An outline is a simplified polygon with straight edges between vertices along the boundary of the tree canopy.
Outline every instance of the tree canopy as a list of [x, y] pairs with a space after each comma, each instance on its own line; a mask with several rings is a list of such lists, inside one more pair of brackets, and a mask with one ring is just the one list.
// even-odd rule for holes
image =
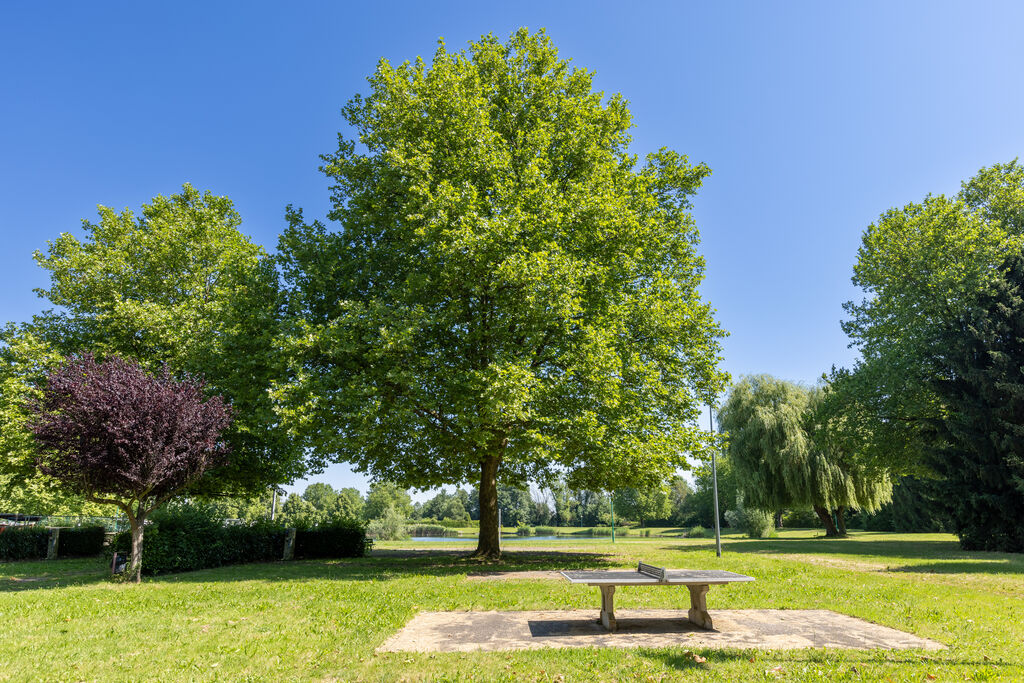
[[954, 528], [965, 549], [1024, 553], [1024, 421], [1024, 252], [1013, 253], [1000, 268], [1001, 275], [989, 292], [982, 292], [968, 311], [947, 327], [941, 338], [945, 352], [934, 360], [937, 371], [933, 385], [942, 404], [942, 419], [937, 422], [941, 444], [933, 450], [930, 462], [943, 478], [941, 483]]
[[861, 301], [844, 304], [849, 317], [842, 325], [861, 355], [853, 369], [833, 371], [832, 379], [837, 405], [832, 412], [843, 414], [842, 434], [862, 456], [906, 473], [924, 469], [935, 438], [934, 424], [943, 410], [933, 386], [937, 371], [932, 359], [945, 355], [946, 329], [969, 310], [980, 292], [990, 291], [998, 278], [999, 266], [1007, 254], [1016, 252], [1024, 242], [1024, 167], [1016, 161], [981, 169], [954, 197], [928, 196], [923, 201], [887, 211], [864, 232], [852, 280], [866, 294]]
[[[261, 248], [238, 231], [241, 221], [230, 200], [185, 185], [179, 194], [157, 197], [138, 214], [100, 206], [98, 223], [83, 222], [84, 240], [64, 232], [34, 258], [50, 274], [50, 287], [37, 291], [53, 306], [22, 326], [9, 326], [3, 333], [2, 377], [21, 388], [10, 395], [24, 394], [58, 361], [73, 354], [87, 351], [102, 357], [117, 355], [134, 359], [155, 372], [167, 364], [174, 371], [199, 375], [231, 404], [235, 419], [225, 437], [232, 447], [232, 460], [204, 477], [200, 490], [213, 493], [259, 491], [270, 485], [289, 481], [305, 471], [301, 448], [292, 442], [276, 416], [269, 392], [272, 381], [283, 374], [274, 340], [278, 333], [279, 301], [274, 265]], [[24, 482], [32, 477], [34, 453], [31, 441], [26, 439], [18, 404], [11, 404], [5, 390], [3, 411], [14, 413], [16, 418], [0, 427], [1, 438], [12, 447], [3, 466], [7, 477]]]
[[597, 489], [661, 483], [691, 455], [703, 457], [715, 438], [695, 426], [699, 408], [723, 389], [726, 376], [718, 369], [721, 329], [697, 291], [705, 270], [689, 200], [710, 170], [669, 149], [650, 154], [643, 163], [629, 153], [631, 119], [625, 99], [593, 91], [593, 72], [569, 66], [546, 35], [519, 30], [505, 43], [489, 34], [459, 53], [440, 45], [431, 60], [393, 65], [383, 59], [369, 79], [370, 94], [353, 98], [342, 111], [356, 137], [339, 136], [339, 150], [324, 157], [323, 171], [332, 182], [334, 232], [293, 210], [279, 249], [294, 327], [290, 345], [295, 379], [279, 394], [290, 422], [320, 459], [350, 461], [359, 469], [418, 488], [479, 481], [481, 508], [480, 554], [497, 555], [497, 480], [518, 486], [564, 472], [573, 485]]
[[202, 383], [189, 379], [178, 381], [166, 370], [153, 378], [139, 364], [115, 356], [101, 363], [88, 354], [68, 360], [49, 375], [41, 398], [33, 407], [34, 414], [30, 426], [42, 451], [37, 465], [47, 474], [94, 503], [115, 505], [126, 515], [132, 531], [132, 555], [126, 574], [138, 581], [141, 568], [143, 529], [147, 515], [200, 478], [210, 467], [222, 463], [228, 450], [220, 436], [230, 423], [230, 411], [219, 396], [207, 397]]
[[891, 485], [887, 472], [869, 468], [844, 448], [844, 444], [832, 436], [830, 419], [819, 410], [825, 388], [810, 389], [766, 375], [757, 375], [744, 378], [732, 387], [719, 413], [719, 423], [729, 440], [729, 458], [735, 473], [738, 489], [746, 508], [774, 512], [787, 508], [811, 507], [818, 514], [830, 536], [845, 534], [844, 513], [848, 507], [872, 511], [891, 497]]

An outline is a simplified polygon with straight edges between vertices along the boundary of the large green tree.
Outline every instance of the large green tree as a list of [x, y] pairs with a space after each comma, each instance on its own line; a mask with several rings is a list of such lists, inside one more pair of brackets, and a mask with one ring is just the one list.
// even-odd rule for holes
[[936, 437], [935, 426], [943, 411], [933, 383], [939, 377], [933, 359], [945, 355], [948, 339], [944, 331], [971, 308], [979, 292], [990, 291], [998, 277], [999, 265], [1007, 254], [1019, 250], [1024, 234], [1024, 167], [1015, 161], [984, 168], [954, 196], [928, 196], [921, 202], [888, 211], [865, 230], [854, 269], [853, 283], [865, 291], [863, 300], [845, 304], [848, 317], [842, 326], [861, 355], [853, 368], [833, 371], [834, 404], [832, 412], [843, 417], [840, 427], [844, 437], [864, 457], [910, 474], [925, 468]]
[[649, 520], [667, 520], [672, 513], [669, 492], [665, 486], [657, 486], [644, 489], [632, 488], [625, 488], [615, 491], [613, 495], [615, 515], [623, 520], [637, 521], [643, 527]]
[[931, 462], [943, 478], [944, 500], [950, 509], [953, 526], [965, 549], [1024, 553], [1024, 254], [1019, 252], [1008, 258], [991, 292], [982, 292], [971, 309], [946, 328], [942, 346], [947, 352], [936, 358], [937, 378], [934, 385], [944, 409], [938, 424], [943, 443], [933, 451]]
[[519, 30], [506, 43], [487, 35], [456, 54], [440, 45], [429, 64], [422, 59], [396, 66], [382, 60], [369, 80], [369, 95], [354, 97], [342, 111], [354, 138], [340, 137], [338, 151], [324, 157], [323, 171], [332, 182], [334, 232], [294, 211], [279, 248], [293, 316], [294, 380], [279, 395], [288, 419], [319, 459], [352, 461], [359, 470], [421, 488], [468, 482], [479, 486], [481, 531], [477, 555], [498, 556], [497, 483], [518, 487], [563, 471], [572, 486], [598, 490], [661, 483], [690, 456], [705, 457], [715, 438], [695, 426], [700, 407], [722, 390], [726, 378], [718, 368], [721, 331], [697, 289], [705, 272], [689, 202], [709, 170], [665, 149], [639, 160], [629, 152], [631, 119], [625, 99], [593, 91], [593, 73], [568, 65], [545, 34]]
[[719, 424], [729, 439], [729, 459], [735, 471], [737, 487], [747, 507], [774, 513], [785, 508], [812, 507], [825, 526], [828, 537], [845, 535], [845, 512], [849, 507], [872, 511], [891, 497], [891, 485], [886, 472], [869, 468], [844, 448], [845, 444], [831, 435], [830, 419], [819, 410], [823, 389], [809, 390], [796, 384], [765, 375], [757, 375], [744, 378], [732, 387], [719, 413]]
[[[75, 352], [90, 351], [104, 358], [116, 354], [135, 359], [154, 372], [166, 363], [174, 372], [186, 372], [204, 377], [211, 391], [223, 395], [232, 407], [234, 422], [225, 436], [231, 447], [231, 461], [207, 474], [193, 490], [214, 493], [257, 491], [303, 474], [303, 451], [280, 425], [269, 391], [272, 381], [283, 374], [274, 340], [278, 333], [280, 303], [273, 261], [239, 230], [241, 219], [229, 199], [185, 185], [179, 194], [156, 197], [137, 214], [100, 206], [98, 223], [83, 221], [84, 239], [64, 232], [34, 257], [50, 276], [50, 286], [38, 292], [52, 307], [22, 326], [9, 326], [3, 334], [2, 375], [9, 383], [30, 386], [38, 385], [42, 369]], [[23, 420], [17, 416], [0, 427], [5, 444], [13, 444], [2, 464], [11, 483], [23, 485], [34, 478], [35, 453], [30, 439], [24, 438]]]

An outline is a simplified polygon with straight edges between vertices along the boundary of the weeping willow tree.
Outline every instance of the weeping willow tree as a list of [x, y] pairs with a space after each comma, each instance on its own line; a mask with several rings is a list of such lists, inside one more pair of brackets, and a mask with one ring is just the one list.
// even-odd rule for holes
[[891, 484], [887, 473], [863, 465], [833, 437], [833, 425], [820, 408], [828, 388], [809, 389], [766, 375], [745, 377], [732, 388], [718, 416], [721, 429], [728, 435], [730, 456], [737, 480], [737, 486], [748, 508], [773, 511], [789, 508], [811, 507], [823, 522], [828, 538], [846, 535], [845, 512], [851, 508], [873, 511], [891, 498]]

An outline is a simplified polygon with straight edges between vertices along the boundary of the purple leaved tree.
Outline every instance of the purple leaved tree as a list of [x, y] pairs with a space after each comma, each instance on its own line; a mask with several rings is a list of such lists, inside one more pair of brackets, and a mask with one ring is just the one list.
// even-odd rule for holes
[[87, 354], [72, 358], [49, 375], [41, 400], [34, 407], [33, 431], [40, 446], [39, 469], [94, 502], [115, 505], [125, 513], [131, 529], [132, 553], [125, 576], [137, 582], [140, 578], [144, 522], [149, 514], [201, 477], [209, 467], [223, 463], [227, 452], [220, 435], [230, 424], [230, 410], [219, 396], [205, 397], [203, 382], [190, 378], [176, 380], [166, 368], [154, 377], [136, 363], [116, 356], [102, 362]]

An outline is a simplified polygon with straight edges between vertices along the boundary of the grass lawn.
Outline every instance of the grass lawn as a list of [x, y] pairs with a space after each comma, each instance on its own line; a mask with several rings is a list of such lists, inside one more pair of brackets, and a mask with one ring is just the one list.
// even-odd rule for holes
[[[383, 543], [366, 559], [245, 565], [149, 579], [141, 586], [110, 583], [97, 560], [0, 563], [0, 680], [261, 680], [522, 679], [555, 680], [692, 678], [714, 680], [1024, 680], [1024, 555], [960, 552], [953, 536], [858, 533], [841, 542], [814, 538], [813, 531], [785, 531], [778, 539], [752, 540], [726, 536], [723, 559], [716, 559], [711, 540], [625, 537], [613, 545], [608, 538], [508, 544], [504, 561], [485, 565], [463, 558], [467, 543]], [[375, 654], [373, 650], [420, 610], [502, 610], [584, 608], [598, 611], [597, 589], [550, 580], [466, 581], [466, 574], [484, 569], [499, 571], [633, 566], [640, 559], [669, 567], [722, 568], [756, 576], [757, 582], [712, 589], [709, 608], [827, 608], [947, 643], [948, 651], [696, 651], [708, 661], [699, 664], [685, 649], [598, 650], [586, 649], [458, 654]], [[686, 591], [633, 588], [616, 594], [618, 608], [677, 608], [689, 606]]]

